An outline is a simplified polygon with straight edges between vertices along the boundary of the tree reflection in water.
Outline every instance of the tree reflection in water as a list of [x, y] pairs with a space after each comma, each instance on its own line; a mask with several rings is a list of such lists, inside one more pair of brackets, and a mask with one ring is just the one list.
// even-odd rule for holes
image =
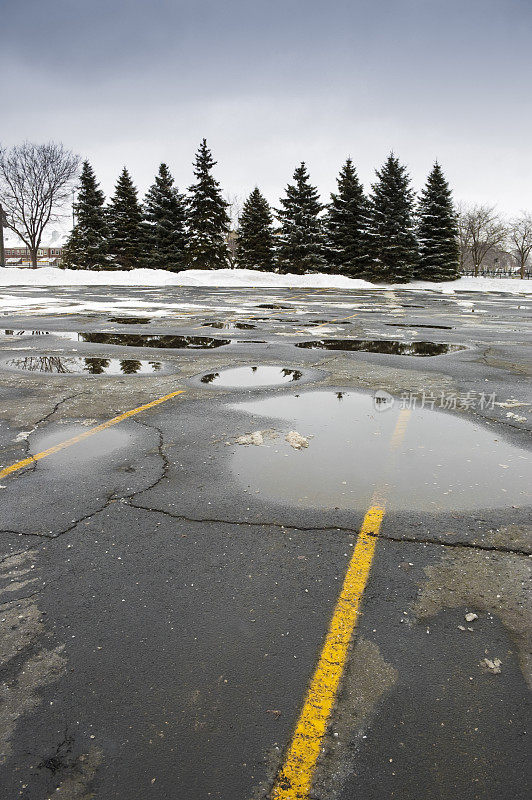
[[85, 363], [85, 370], [91, 374], [101, 374], [105, 372], [108, 368], [110, 364], [110, 360], [108, 359], [90, 357], [84, 359]]
[[[60, 356], [41, 355], [12, 359], [6, 362], [6, 366], [24, 371], [61, 374], [79, 374], [88, 373], [93, 375], [112, 374], [134, 375], [141, 371], [144, 365], [144, 372], [158, 372], [163, 366], [161, 362], [143, 362], [139, 360], [129, 359], [120, 360], [97, 357], [68, 357], [64, 358]], [[146, 368], [147, 363], [151, 369]]]
[[10, 366], [14, 366], [18, 369], [27, 371], [53, 373], [70, 373], [76, 370], [69, 368], [69, 361], [58, 356], [26, 356], [28, 357], [17, 359], [13, 359], [7, 362]]

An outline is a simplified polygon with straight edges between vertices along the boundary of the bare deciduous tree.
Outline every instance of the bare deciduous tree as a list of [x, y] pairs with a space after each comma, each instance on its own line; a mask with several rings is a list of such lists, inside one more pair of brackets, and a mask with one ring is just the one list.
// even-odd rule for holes
[[29, 249], [33, 268], [37, 267], [37, 255], [44, 230], [48, 224], [59, 220], [61, 210], [70, 198], [71, 186], [77, 176], [80, 162], [79, 157], [58, 143], [37, 144], [26, 142], [11, 148], [0, 147], [0, 201], [3, 205], [7, 227], [16, 233]]
[[507, 227], [493, 206], [484, 205], [462, 205], [459, 209], [459, 223], [461, 262], [463, 267], [465, 258], [468, 253], [473, 261], [474, 275], [478, 275], [480, 267], [490, 252], [496, 248], [503, 246], [507, 237]]
[[512, 220], [509, 225], [508, 238], [512, 254], [519, 268], [520, 277], [524, 278], [525, 269], [532, 251], [532, 215], [527, 212], [521, 212], [520, 216]]

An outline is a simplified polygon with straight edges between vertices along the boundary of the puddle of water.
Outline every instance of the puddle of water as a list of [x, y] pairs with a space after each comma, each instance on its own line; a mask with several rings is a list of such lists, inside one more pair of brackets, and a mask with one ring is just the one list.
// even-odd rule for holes
[[458, 345], [428, 342], [419, 342], [407, 343], [394, 340], [368, 340], [346, 339], [322, 339], [322, 340], [299, 342], [295, 346], [300, 348], [348, 351], [356, 351], [394, 355], [423, 356], [421, 357], [435, 356], [466, 349], [464, 346]]
[[279, 304], [261, 304], [254, 307], [256, 307], [256, 308], [272, 310], [293, 310], [293, 307]]
[[23, 330], [19, 329], [15, 330], [3, 329], [3, 336], [9, 337], [30, 336], [34, 337], [43, 336], [53, 336], [71, 341], [80, 341], [80, 334], [76, 332], [58, 332], [39, 330]]
[[[387, 509], [432, 512], [453, 510], [458, 511], [528, 505], [532, 477], [530, 456], [526, 451], [508, 444], [484, 428], [446, 413], [424, 409], [412, 411], [402, 445], [392, 455], [390, 442], [398, 417], [398, 403], [384, 412], [376, 411], [371, 395], [348, 392], [311, 392], [294, 395], [286, 395], [233, 405], [233, 409], [253, 415], [249, 430], [273, 425], [279, 432], [278, 438], [261, 447], [238, 447], [232, 459], [232, 470], [247, 489], [273, 501], [305, 508], [366, 510], [375, 489], [386, 484]], [[308, 449], [294, 452], [283, 439], [289, 430], [296, 430], [305, 437], [311, 437]]]
[[317, 319], [315, 320], [307, 321], [299, 323], [304, 327], [310, 327], [318, 325], [351, 325], [352, 323], [348, 321], [342, 320], [333, 320]]
[[[68, 447], [55, 454], [48, 455], [46, 462], [48, 466], [53, 465], [55, 470], [59, 467], [78, 468], [86, 462], [90, 465], [94, 458], [100, 459], [117, 451], [128, 447], [135, 438], [125, 426], [115, 426], [88, 436], [83, 442], [82, 446]], [[68, 439], [87, 432], [88, 427], [78, 424], [56, 426], [52, 432], [39, 431], [31, 437], [31, 449], [32, 453], [42, 452]]]
[[235, 322], [213, 322], [209, 323], [204, 323], [201, 327], [207, 327], [219, 329], [223, 329], [232, 330], [236, 329], [241, 330], [248, 330], [255, 329], [256, 325], [247, 323]]
[[232, 343], [232, 340], [219, 338], [194, 336], [140, 334], [119, 333], [111, 332], [76, 332], [32, 331], [14, 330], [4, 332], [5, 335], [16, 336], [30, 335], [35, 336], [53, 336], [70, 341], [138, 347], [168, 348], [181, 349], [210, 349], [225, 346]]
[[143, 361], [145, 360], [84, 357], [65, 357], [53, 355], [43, 355], [11, 359], [4, 362], [5, 367], [11, 369], [37, 373], [62, 374], [124, 375], [130, 375], [151, 374], [159, 372], [164, 365], [160, 362]]
[[147, 324], [151, 322], [151, 318], [145, 317], [110, 317], [109, 320], [111, 322], [121, 324]]
[[200, 379], [202, 383], [212, 385], [221, 388], [252, 388], [285, 384], [299, 381], [306, 374], [300, 370], [275, 366], [250, 366], [224, 370], [220, 372], [206, 374]]
[[99, 333], [81, 333], [81, 340], [88, 343], [106, 344], [139, 347], [167, 348], [180, 349], [212, 349], [230, 344], [232, 340], [216, 338], [197, 336], [129, 334], [125, 333]]
[[451, 330], [453, 326], [444, 325], [422, 324], [395, 323], [385, 323], [387, 326], [392, 327], [408, 328], [419, 329], [430, 329], [447, 330]]

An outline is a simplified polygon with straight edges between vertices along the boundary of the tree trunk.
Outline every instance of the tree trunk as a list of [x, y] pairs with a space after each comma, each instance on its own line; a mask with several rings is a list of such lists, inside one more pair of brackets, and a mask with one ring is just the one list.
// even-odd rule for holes
[[37, 248], [31, 248], [30, 251], [30, 256], [32, 264], [32, 268], [35, 269], [37, 268]]

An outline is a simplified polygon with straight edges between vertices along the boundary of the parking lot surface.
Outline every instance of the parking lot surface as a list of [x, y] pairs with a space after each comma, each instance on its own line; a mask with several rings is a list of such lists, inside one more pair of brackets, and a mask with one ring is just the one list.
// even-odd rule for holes
[[530, 301], [517, 295], [412, 291], [67, 287], [60, 289], [3, 289], [0, 340], [1, 545], [0, 568], [2, 703], [0, 708], [1, 796], [5, 798], [247, 800], [419, 800], [525, 800], [530, 775], [526, 736], [530, 677], [530, 431], [532, 427]]

